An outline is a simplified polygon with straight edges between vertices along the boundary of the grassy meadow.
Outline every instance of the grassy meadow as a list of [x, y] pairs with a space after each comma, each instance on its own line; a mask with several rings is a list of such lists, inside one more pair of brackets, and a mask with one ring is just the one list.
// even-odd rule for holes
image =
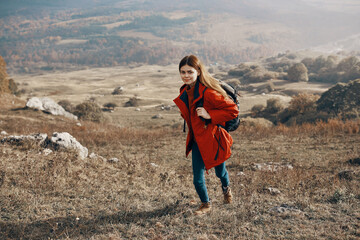
[[[360, 122], [332, 122], [290, 127], [280, 126], [269, 128], [243, 126], [232, 134], [234, 139], [233, 154], [227, 163], [235, 201], [230, 205], [223, 205], [220, 183], [212, 169], [206, 177], [209, 194], [212, 200], [213, 208], [210, 214], [203, 216], [192, 215], [200, 203], [192, 183], [191, 156], [185, 159], [185, 135], [180, 126], [131, 128], [105, 123], [82, 122], [80, 127], [73, 121], [36, 111], [22, 109], [22, 101], [14, 102], [11, 108], [2, 107], [0, 111], [0, 130], [5, 130], [10, 134], [48, 133], [67, 131], [97, 156], [82, 160], [71, 152], [55, 152], [48, 154], [38, 146], [28, 143], [15, 146], [0, 143], [0, 239], [196, 239], [359, 239], [360, 200], [359, 163]], [[120, 161], [112, 162], [105, 160], [115, 157]]]

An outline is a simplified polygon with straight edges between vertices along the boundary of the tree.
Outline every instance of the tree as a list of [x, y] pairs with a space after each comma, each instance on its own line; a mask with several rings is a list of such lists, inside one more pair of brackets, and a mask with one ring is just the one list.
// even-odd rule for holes
[[289, 68], [288, 73], [288, 79], [291, 81], [306, 81], [306, 83], [309, 79], [308, 78], [308, 71], [306, 67], [303, 63], [296, 63]]
[[10, 93], [9, 85], [9, 81], [8, 76], [6, 72], [6, 63], [2, 57], [0, 55], [0, 93], [6, 92], [4, 93]]

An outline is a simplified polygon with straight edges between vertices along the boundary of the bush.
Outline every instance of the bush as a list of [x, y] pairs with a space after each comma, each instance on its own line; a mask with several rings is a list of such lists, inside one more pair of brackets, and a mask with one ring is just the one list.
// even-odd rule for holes
[[12, 94], [17, 94], [18, 90], [18, 89], [17, 85], [13, 79], [9, 79], [9, 89]]
[[271, 98], [267, 100], [267, 105], [264, 111], [270, 114], [278, 113], [279, 112], [283, 110], [284, 108], [283, 104], [282, 104], [278, 98]]
[[291, 81], [307, 81], [309, 80], [307, 72], [308, 72], [307, 68], [306, 67], [303, 63], [296, 63], [289, 68], [288, 73], [288, 79]]
[[288, 125], [298, 124], [302, 124], [306, 122], [310, 122], [314, 123], [318, 120], [328, 120], [328, 114], [322, 113], [316, 111], [317, 105], [317, 100], [321, 97], [317, 95], [311, 94], [302, 93], [304, 94], [299, 94], [293, 97], [288, 106], [285, 110], [278, 114], [278, 118], [281, 123], [285, 123]]
[[140, 101], [137, 97], [133, 97], [129, 99], [130, 100], [126, 102], [124, 106], [127, 107], [135, 107], [139, 106], [139, 101]]
[[97, 104], [93, 102], [87, 101], [76, 106], [74, 112], [73, 112], [79, 119], [89, 121], [98, 122], [102, 122], [104, 119], [104, 117], [101, 109]]
[[291, 98], [289, 105], [288, 110], [296, 115], [311, 111], [316, 111], [316, 103], [320, 96], [312, 94], [301, 93]]
[[62, 100], [58, 102], [59, 105], [64, 108], [65, 111], [72, 113], [74, 111], [74, 107], [73, 106], [69, 100]]
[[254, 105], [251, 109], [251, 115], [255, 117], [259, 116], [261, 112], [265, 109], [265, 106], [262, 104], [258, 104]]
[[119, 95], [123, 93], [123, 87], [118, 87], [114, 89], [112, 93], [112, 95]]
[[359, 62], [358, 58], [354, 56], [349, 56], [351, 57], [345, 58], [342, 60], [340, 62], [337, 67], [337, 70], [340, 72], [350, 72], [353, 68], [357, 66]]
[[228, 71], [228, 75], [232, 76], [241, 77], [247, 73], [252, 71], [252, 69], [247, 65], [242, 63], [242, 64], [239, 65], [235, 68]]
[[270, 62], [266, 65], [268, 65], [267, 69], [272, 71], [281, 72], [288, 71], [288, 70], [292, 64], [292, 63], [288, 58], [284, 58], [279, 60], [274, 59]]
[[104, 108], [112, 110], [116, 108], [114, 107], [118, 107], [119, 106], [115, 103], [112, 103], [110, 102], [103, 105]]

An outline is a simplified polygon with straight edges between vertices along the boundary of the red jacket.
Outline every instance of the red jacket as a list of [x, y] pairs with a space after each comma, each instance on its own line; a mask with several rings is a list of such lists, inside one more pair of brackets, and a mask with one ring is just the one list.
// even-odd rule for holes
[[[190, 153], [194, 139], [198, 145], [199, 149], [205, 165], [206, 171], [226, 161], [231, 155], [231, 148], [233, 140], [230, 134], [223, 128], [219, 125], [225, 126], [225, 122], [234, 118], [238, 115], [239, 111], [235, 103], [230, 99], [224, 99], [224, 97], [216, 91], [205, 87], [201, 82], [197, 81], [194, 87], [194, 98], [193, 103], [189, 107], [188, 96], [186, 90], [186, 85], [183, 85], [180, 90], [180, 94], [174, 101], [180, 110], [183, 117], [189, 127], [186, 144], [186, 157]], [[203, 97], [203, 106], [211, 117], [211, 121], [205, 128], [205, 123], [196, 113], [196, 103]]]

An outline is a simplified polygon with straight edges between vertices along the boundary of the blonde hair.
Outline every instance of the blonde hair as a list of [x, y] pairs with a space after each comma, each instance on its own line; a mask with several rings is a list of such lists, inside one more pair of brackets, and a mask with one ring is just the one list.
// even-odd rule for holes
[[194, 55], [188, 55], [190, 56], [186, 56], [180, 61], [179, 66], [179, 72], [183, 66], [187, 65], [197, 70], [200, 74], [198, 77], [198, 79], [201, 83], [207, 87], [216, 91], [223, 96], [225, 97], [223, 98], [228, 98], [227, 94], [223, 88], [221, 86], [218, 80], [212, 77], [200, 60], [199, 58]]

